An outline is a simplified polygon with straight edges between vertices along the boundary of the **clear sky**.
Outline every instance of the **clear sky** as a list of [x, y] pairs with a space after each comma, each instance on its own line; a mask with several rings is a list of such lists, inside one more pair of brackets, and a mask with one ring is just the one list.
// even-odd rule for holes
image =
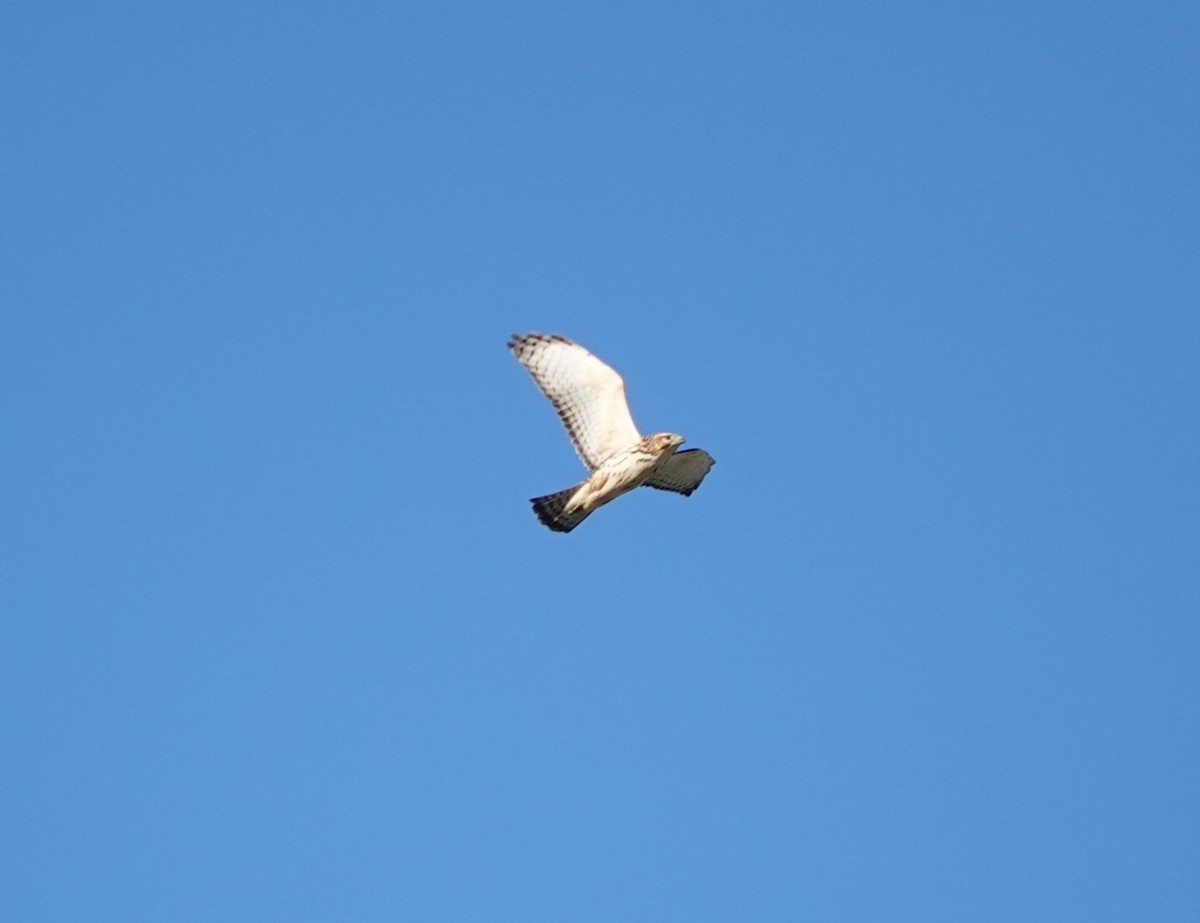
[[[1200, 918], [1200, 7], [1193, 3], [447, 3], [14, 3], [0, 9], [0, 426], [0, 917], [6, 921], [519, 920], [1180, 920]], [[638, 490], [564, 536], [540, 527], [527, 503], [584, 475], [554, 415], [503, 345], [511, 332], [564, 333], [619, 368], [642, 429], [679, 431], [719, 463], [692, 498]]]

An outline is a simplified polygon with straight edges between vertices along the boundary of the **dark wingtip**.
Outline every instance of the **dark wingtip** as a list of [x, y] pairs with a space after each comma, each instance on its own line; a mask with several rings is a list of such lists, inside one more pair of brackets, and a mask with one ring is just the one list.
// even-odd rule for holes
[[516, 352], [520, 349], [529, 348], [533, 344], [541, 340], [552, 339], [536, 332], [529, 332], [521, 334], [515, 333], [510, 335], [507, 345], [510, 351]]
[[514, 348], [514, 345], [527, 345], [534, 342], [544, 341], [549, 342], [557, 342], [575, 346], [574, 341], [560, 334], [544, 334], [534, 331], [521, 334], [511, 334], [507, 344], [510, 349]]

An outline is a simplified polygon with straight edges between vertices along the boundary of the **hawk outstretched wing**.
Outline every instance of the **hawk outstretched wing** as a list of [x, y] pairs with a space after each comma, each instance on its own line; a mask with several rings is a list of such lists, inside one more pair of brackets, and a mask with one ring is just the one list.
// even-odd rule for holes
[[676, 492], [689, 496], [698, 488], [715, 461], [708, 453], [701, 449], [693, 449], [675, 453], [648, 479], [644, 482], [644, 486]]
[[564, 426], [579, 457], [590, 470], [596, 470], [607, 457], [636, 443], [642, 438], [633, 421], [626, 400], [623, 381], [615, 371], [581, 346], [562, 336], [531, 333], [512, 336], [507, 346], [531, 375], [540, 390], [551, 402]]

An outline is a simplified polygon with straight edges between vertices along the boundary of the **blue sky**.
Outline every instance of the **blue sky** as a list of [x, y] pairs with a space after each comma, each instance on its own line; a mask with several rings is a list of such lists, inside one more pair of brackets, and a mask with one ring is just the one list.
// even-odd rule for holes
[[[0, 12], [2, 151], [0, 556], [0, 916], [7, 920], [1180, 920], [1198, 916], [1200, 393], [1200, 14], [1192, 3], [185, 4], [13, 2]], [[719, 461], [693, 498], [638, 490], [564, 537], [541, 528], [526, 502], [583, 476], [553, 413], [503, 345], [526, 329], [570, 335], [621, 370], [642, 429], [678, 431]]]

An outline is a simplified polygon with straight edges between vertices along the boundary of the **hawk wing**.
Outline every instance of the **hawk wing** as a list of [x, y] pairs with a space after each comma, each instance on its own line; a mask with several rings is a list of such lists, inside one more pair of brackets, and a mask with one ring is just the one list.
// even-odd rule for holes
[[579, 457], [588, 468], [594, 470], [613, 452], [628, 448], [642, 439], [633, 421], [626, 401], [623, 381], [615, 371], [581, 346], [562, 336], [530, 333], [512, 336], [507, 346], [530, 374], [541, 391], [551, 402], [564, 426]]
[[689, 497], [700, 485], [715, 461], [708, 453], [700, 449], [693, 449], [673, 454], [652, 477], [644, 482], [644, 486], [681, 493]]

